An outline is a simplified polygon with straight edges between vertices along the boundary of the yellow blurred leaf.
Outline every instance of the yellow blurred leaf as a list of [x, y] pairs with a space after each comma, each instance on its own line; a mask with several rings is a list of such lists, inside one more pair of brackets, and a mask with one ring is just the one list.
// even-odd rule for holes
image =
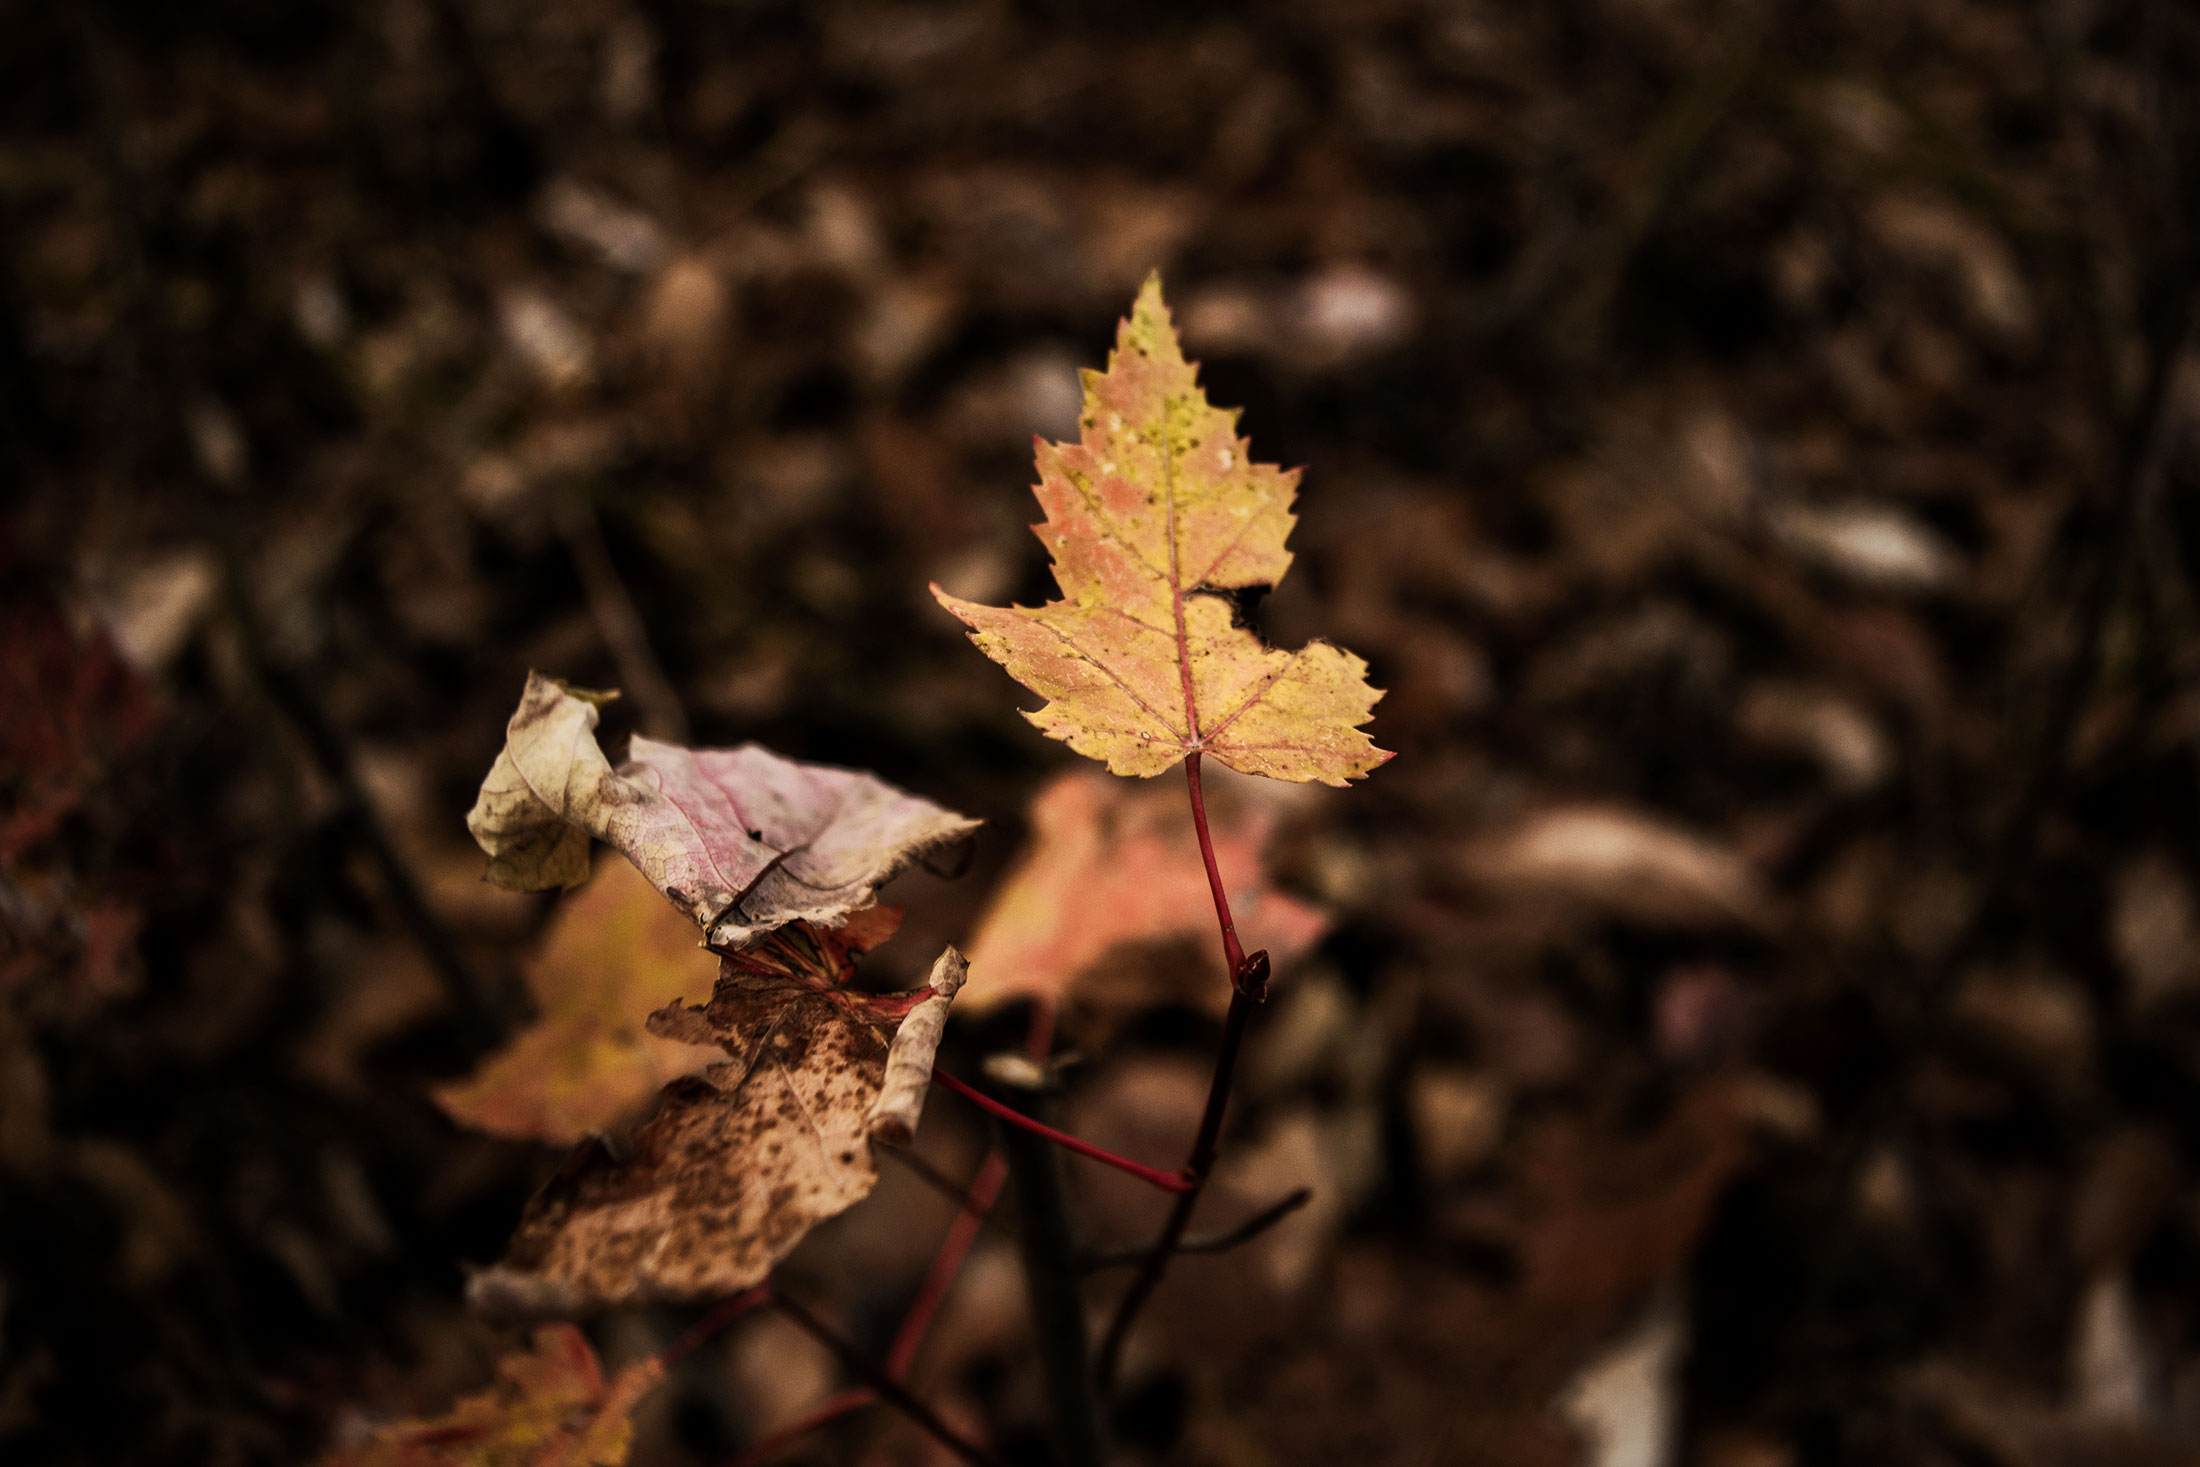
[[366, 1441], [324, 1457], [322, 1467], [573, 1467], [623, 1467], [631, 1446], [633, 1409], [663, 1375], [661, 1364], [654, 1357], [629, 1365], [607, 1384], [597, 1357], [579, 1330], [568, 1324], [538, 1329], [532, 1350], [500, 1360], [495, 1384], [487, 1391], [461, 1399], [448, 1414], [433, 1420], [400, 1422], [382, 1428]]
[[645, 1030], [649, 1015], [670, 1002], [709, 991], [718, 960], [698, 945], [696, 926], [663, 899], [634, 867], [622, 860], [606, 860], [585, 886], [562, 904], [526, 974], [541, 1015], [463, 1083], [438, 1090], [436, 1099], [456, 1121], [500, 1136], [567, 1144], [630, 1117], [670, 1079], [700, 1070], [721, 1057], [718, 1051], [659, 1037]]

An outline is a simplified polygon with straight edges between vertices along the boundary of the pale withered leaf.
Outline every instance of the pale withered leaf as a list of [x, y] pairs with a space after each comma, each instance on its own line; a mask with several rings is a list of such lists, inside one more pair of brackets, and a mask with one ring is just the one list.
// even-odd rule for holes
[[490, 858], [489, 880], [506, 889], [535, 890], [575, 884], [587, 876], [589, 840], [601, 839], [625, 856], [719, 948], [736, 947], [796, 919], [829, 926], [874, 901], [877, 887], [924, 851], [967, 835], [978, 823], [907, 793], [867, 773], [791, 761], [758, 746], [696, 750], [635, 736], [627, 762], [613, 769], [593, 736], [602, 696], [582, 693], [532, 672], [501, 751], [468, 818], [468, 827]]

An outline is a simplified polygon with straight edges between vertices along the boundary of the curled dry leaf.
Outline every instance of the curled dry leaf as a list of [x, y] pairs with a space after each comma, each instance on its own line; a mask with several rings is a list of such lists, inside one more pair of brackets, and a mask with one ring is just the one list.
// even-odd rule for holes
[[663, 1375], [655, 1356], [629, 1365], [607, 1383], [597, 1358], [584, 1336], [570, 1324], [538, 1329], [532, 1350], [500, 1360], [495, 1384], [487, 1391], [461, 1399], [447, 1415], [428, 1421], [408, 1421], [385, 1426], [363, 1442], [324, 1457], [321, 1467], [621, 1467], [629, 1456], [634, 1408]]
[[717, 1052], [646, 1033], [648, 1017], [664, 1005], [708, 990], [717, 962], [697, 944], [695, 929], [628, 863], [610, 859], [556, 914], [526, 976], [541, 1015], [461, 1083], [437, 1091], [437, 1102], [457, 1121], [503, 1137], [568, 1144], [632, 1117], [670, 1079], [700, 1070], [717, 1058]]
[[771, 929], [798, 920], [829, 926], [875, 900], [876, 888], [922, 852], [970, 833], [978, 823], [899, 790], [868, 773], [794, 762], [753, 744], [730, 750], [696, 750], [635, 736], [628, 761], [614, 770], [594, 740], [599, 705], [610, 695], [585, 693], [533, 672], [509, 725], [506, 746], [485, 780], [467, 825], [490, 858], [488, 877], [497, 886], [523, 891], [574, 885], [587, 877], [590, 839], [601, 839], [624, 855], [718, 947], [739, 947]]
[[[1018, 862], [996, 890], [971, 943], [971, 983], [963, 1004], [985, 1009], [1022, 997], [1039, 997], [1109, 1011], [1173, 1001], [1222, 1008], [1232, 991], [1213, 941], [1214, 912], [1189, 814], [1178, 790], [1128, 785], [1095, 773], [1076, 771], [1057, 778], [1042, 790], [1031, 806], [1032, 837]], [[1321, 937], [1329, 923], [1321, 912], [1273, 889], [1266, 882], [1260, 854], [1275, 821], [1271, 806], [1218, 780], [1210, 790], [1209, 811], [1217, 864], [1246, 948], [1265, 948], [1278, 971]], [[1136, 963], [1103, 964], [1129, 945], [1181, 943], [1198, 956], [1166, 969], [1167, 985], [1157, 989], [1133, 980], [1143, 971]]]
[[951, 1003], [966, 981], [969, 961], [951, 945], [939, 955], [928, 978], [928, 995], [921, 999], [902, 1022], [889, 1050], [881, 1092], [865, 1119], [868, 1138], [880, 1144], [906, 1146], [913, 1140]]
[[[883, 907], [857, 914], [838, 930], [796, 922], [725, 958], [711, 1001], [700, 1007], [669, 1006], [650, 1018], [652, 1033], [684, 1042], [717, 1044], [730, 1058], [699, 1078], [673, 1081], [656, 1116], [616, 1153], [599, 1142], [583, 1148], [531, 1203], [502, 1264], [474, 1276], [469, 1301], [490, 1312], [524, 1314], [574, 1313], [641, 1302], [696, 1301], [730, 1294], [759, 1283], [811, 1228], [862, 1200], [877, 1180], [869, 1133], [898, 1026], [936, 990], [877, 995], [851, 989], [855, 958], [890, 937], [901, 914]], [[929, 1069], [935, 1027], [901, 1048], [901, 1060]]]
[[1235, 433], [1236, 413], [1211, 407], [1183, 356], [1155, 275], [1148, 278], [1120, 332], [1106, 373], [1086, 372], [1080, 442], [1039, 444], [1037, 495], [1048, 519], [1034, 530], [1047, 545], [1064, 599], [1036, 608], [983, 606], [932, 588], [944, 606], [971, 627], [978, 647], [1049, 703], [1030, 717], [1043, 731], [1121, 775], [1152, 776], [1196, 752], [1243, 772], [1341, 786], [1390, 758], [1361, 731], [1378, 697], [1360, 657], [1318, 640], [1292, 654], [1267, 646], [1239, 620], [1232, 591], [1275, 585], [1287, 571], [1297, 473], [1251, 461], [1249, 444]]

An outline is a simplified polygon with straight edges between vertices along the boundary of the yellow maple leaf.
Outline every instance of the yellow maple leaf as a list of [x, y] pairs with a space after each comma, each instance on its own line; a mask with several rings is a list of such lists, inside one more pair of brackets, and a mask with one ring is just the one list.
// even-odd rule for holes
[[448, 1414], [432, 1420], [399, 1422], [380, 1428], [369, 1439], [325, 1457], [320, 1467], [589, 1467], [623, 1467], [632, 1437], [631, 1415], [641, 1398], [663, 1377], [662, 1365], [653, 1357], [629, 1365], [608, 1383], [586, 1338], [570, 1324], [538, 1329], [532, 1350], [503, 1358], [491, 1389], [459, 1400]]
[[1120, 329], [1106, 372], [1086, 371], [1080, 441], [1039, 444], [1037, 496], [1048, 517], [1035, 531], [1047, 545], [1064, 599], [1036, 608], [982, 606], [931, 588], [943, 605], [971, 627], [978, 647], [1049, 703], [1028, 717], [1042, 730], [1120, 775], [1154, 776], [1196, 752], [1243, 772], [1341, 786], [1390, 758], [1361, 731], [1378, 697], [1361, 658], [1318, 639], [1295, 653], [1269, 647], [1237, 621], [1230, 591], [1278, 583], [1288, 567], [1297, 473], [1250, 461], [1248, 442], [1236, 435], [1236, 412], [1210, 406], [1179, 346], [1156, 275], [1149, 277]]

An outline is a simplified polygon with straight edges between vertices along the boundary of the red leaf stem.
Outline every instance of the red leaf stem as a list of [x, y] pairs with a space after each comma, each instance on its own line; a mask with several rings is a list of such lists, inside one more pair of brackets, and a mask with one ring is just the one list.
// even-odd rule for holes
[[1196, 833], [1215, 906], [1224, 949], [1226, 971], [1235, 985], [1244, 964], [1245, 956], [1236, 932], [1225, 889], [1218, 868], [1204, 803], [1201, 778], [1201, 755], [1196, 751], [1186, 755], [1185, 764], [1190, 800]]
[[1265, 971], [1256, 983], [1248, 986], [1246, 964], [1214, 857], [1202, 792], [1199, 754], [1193, 751], [1185, 760], [1191, 809], [1215, 904], [1233, 991], [1201, 1121], [1182, 1176], [1187, 1180], [1156, 1242], [1118, 1304], [1098, 1352], [1095, 1374], [1103, 1391], [1112, 1389], [1123, 1349], [1133, 1322], [1166, 1270], [1169, 1261], [1181, 1243], [1216, 1156], [1236, 1062], [1251, 1011], [1265, 993]]
[[986, 1095], [945, 1071], [935, 1069], [933, 1077], [936, 1082], [967, 1099], [998, 1119], [1038, 1135], [1074, 1153], [1116, 1168], [1166, 1191], [1182, 1194], [1190, 1191], [1195, 1184], [1183, 1174], [1160, 1171], [1123, 1157], [1043, 1124]]

